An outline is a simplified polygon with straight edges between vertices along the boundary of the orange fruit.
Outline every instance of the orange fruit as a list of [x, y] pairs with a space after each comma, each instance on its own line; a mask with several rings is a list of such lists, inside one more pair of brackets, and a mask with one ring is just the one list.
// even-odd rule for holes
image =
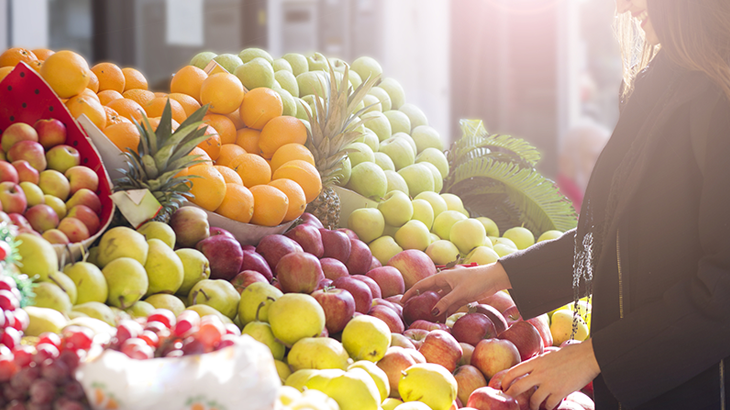
[[252, 186], [266, 184], [271, 181], [271, 171], [267, 162], [261, 157], [255, 154], [251, 154], [247, 153], [239, 156], [233, 163], [231, 167], [238, 173], [246, 187], [251, 188]]
[[283, 104], [281, 98], [278, 93], [271, 89], [263, 87], [258, 87], [246, 93], [240, 107], [239, 113], [242, 121], [247, 127], [261, 130], [267, 122], [274, 118], [282, 115], [283, 111]]
[[187, 177], [189, 174], [189, 168], [183, 168], [183, 169], [173, 176], [173, 178], [182, 177]]
[[254, 197], [250, 190], [242, 185], [231, 183], [227, 183], [225, 196], [222, 202], [215, 212], [225, 217], [239, 222], [248, 223], [252, 218], [254, 211]]
[[[161, 117], [152, 117], [154, 118], [149, 118], [147, 119], [152, 129], [152, 131], [156, 131], [160, 123], [161, 119]], [[179, 127], [179, 125], [173, 118], [171, 121], [171, 128], [173, 132]], [[140, 124], [146, 127], [145, 123]]]
[[102, 105], [107, 105], [112, 101], [118, 99], [124, 99], [123, 95], [118, 92], [114, 90], [106, 90], [99, 92], [97, 95]]
[[75, 52], [67, 50], [61, 50], [46, 58], [41, 68], [40, 74], [49, 85], [60, 98], [69, 98], [81, 92], [88, 85], [89, 79], [89, 68], [85, 59]]
[[126, 91], [121, 95], [126, 98], [133, 100], [139, 104], [144, 107], [148, 102], [155, 98], [154, 93], [150, 91], [141, 89], [132, 89]]
[[124, 98], [119, 98], [121, 99], [116, 99], [109, 102], [105, 105], [113, 109], [122, 116], [125, 117], [131, 121], [134, 119], [140, 123], [145, 112], [143, 108], [138, 103], [133, 100]]
[[231, 119], [235, 126], [237, 130], [245, 127], [245, 125], [241, 119], [240, 116], [240, 112], [239, 114], [240, 106], [239, 109], [238, 109], [231, 113], [227, 114], [224, 114], [230, 119]]
[[277, 226], [282, 222], [288, 211], [288, 197], [282, 191], [275, 187], [267, 185], [259, 185], [249, 188], [254, 198], [254, 211], [250, 222], [254, 224], [265, 226]]
[[202, 105], [210, 104], [209, 112], [213, 113], [224, 114], [231, 113], [240, 107], [244, 97], [244, 91], [242, 83], [235, 75], [227, 73], [217, 73], [206, 78], [201, 85], [200, 94], [200, 101]]
[[5, 66], [7, 67], [0, 67], [0, 81], [6, 77], [13, 69], [15, 67], [9, 66]]
[[202, 160], [207, 161], [204, 165], [212, 165], [213, 163], [212, 159], [209, 156], [202, 148], [196, 147], [187, 155], [194, 156], [200, 156], [196, 159], [198, 160]]
[[111, 108], [104, 106], [103, 108], [106, 114], [106, 127], [116, 124], [121, 123], [132, 123], [127, 119], [119, 115], [116, 111]]
[[122, 71], [125, 81], [124, 91], [136, 89], [148, 90], [148, 84], [147, 80], [141, 72], [133, 68], [129, 67], [124, 67]]
[[38, 57], [30, 50], [23, 48], [16, 47], [14, 48], [10, 48], [4, 51], [0, 56], [0, 67], [10, 66], [14, 67], [21, 61], [29, 64], [33, 61], [38, 60]]
[[85, 88], [82, 92], [77, 95], [82, 95], [93, 99], [100, 103], [101, 104], [100, 100], [97, 94], [92, 91], [91, 89], [87, 88]]
[[168, 97], [178, 102], [183, 108], [185, 112], [186, 116], [189, 116], [199, 109], [201, 108], [201, 106], [196, 99], [186, 94], [180, 93], [170, 93]]
[[220, 154], [221, 146], [220, 136], [216, 135], [210, 135], [210, 137], [196, 146], [204, 150], [213, 161], [217, 160]]
[[287, 212], [282, 222], [288, 222], [297, 218], [303, 214], [306, 208], [307, 203], [306, 200], [306, 196], [303, 190], [296, 182], [289, 179], [282, 178], [280, 179], [273, 180], [267, 185], [275, 187], [282, 191], [287, 196], [289, 204], [288, 207]]
[[259, 153], [258, 143], [260, 134], [260, 131], [254, 129], [248, 128], [241, 128], [237, 132], [236, 144], [240, 146], [249, 153]]
[[225, 198], [226, 190], [226, 183], [219, 171], [212, 166], [201, 164], [189, 168], [189, 176], [198, 176], [194, 178], [190, 178], [192, 185], [190, 192], [194, 197], [189, 200], [193, 203], [209, 211], [215, 211], [221, 204]]
[[29, 64], [33, 70], [40, 74], [40, 68], [42, 67], [43, 61], [41, 60], [37, 60], [29, 63]]
[[287, 144], [292, 143], [305, 144], [307, 137], [307, 130], [305, 125], [300, 120], [295, 117], [289, 116], [279, 116], [268, 121], [261, 131], [259, 142], [259, 147], [264, 157], [271, 158], [280, 147]]
[[91, 71], [98, 77], [99, 83], [99, 90], [106, 90], [111, 89], [123, 94], [125, 87], [125, 77], [121, 69], [115, 64], [107, 62], [103, 62], [98, 64], [91, 68]]
[[112, 143], [123, 152], [126, 152], [128, 148], [135, 152], [137, 152], [140, 139], [140, 132], [134, 124], [127, 122], [123, 122], [121, 123], [113, 124], [105, 128], [103, 132]]
[[89, 71], [88, 73], [89, 77], [89, 81], [87, 85], [87, 89], [89, 89], [95, 93], [99, 93], [99, 82], [98, 77], [92, 72], [94, 71]]
[[106, 113], [101, 103], [94, 99], [82, 94], [70, 98], [65, 104], [73, 118], [78, 118], [81, 114], [85, 114], [91, 121], [94, 124], [102, 131], [106, 126]]
[[55, 52], [49, 49], [41, 48], [37, 48], [39, 49], [35, 49], [31, 50], [33, 54], [37, 57], [38, 60], [44, 60], [51, 55], [55, 53]]
[[303, 145], [296, 143], [290, 143], [282, 146], [278, 149], [276, 151], [271, 159], [271, 164], [272, 172], [279, 168], [280, 166], [289, 161], [297, 159], [305, 161], [315, 166], [316, 166], [314, 158], [311, 152]]
[[308, 203], [314, 200], [319, 194], [322, 188], [322, 184], [320, 175], [316, 168], [311, 164], [303, 160], [291, 160], [281, 165], [273, 174], [273, 180], [284, 178], [291, 179], [300, 185], [304, 191], [306, 196], [306, 202]]
[[237, 184], [243, 187], [243, 183], [241, 177], [232, 169], [222, 165], [214, 165], [215, 168], [220, 172], [227, 184], [230, 183]]
[[216, 161], [216, 164], [224, 166], [233, 168], [234, 161], [235, 161], [242, 155], [246, 154], [245, 150], [239, 146], [235, 144], [222, 144], [219, 155]]
[[203, 123], [210, 125], [221, 138], [221, 144], [235, 144], [236, 140], [236, 128], [232, 121], [224, 115], [218, 114], [206, 114], [203, 118]]
[[182, 123], [187, 117], [183, 108], [177, 101], [166, 96], [164, 97], [156, 97], [149, 101], [144, 105], [142, 105], [146, 112], [148, 117], [158, 117], [162, 116], [163, 111], [168, 101], [170, 102], [172, 118], [179, 123]]
[[182, 93], [193, 97], [200, 103], [200, 92], [203, 81], [209, 76], [203, 70], [195, 66], [189, 65], [177, 71], [173, 77], [170, 84], [170, 93]]

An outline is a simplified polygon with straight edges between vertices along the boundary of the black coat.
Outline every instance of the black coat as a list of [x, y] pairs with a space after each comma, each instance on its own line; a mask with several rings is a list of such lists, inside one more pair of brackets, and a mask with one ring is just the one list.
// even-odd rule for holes
[[[645, 144], [621, 189], [615, 214], [608, 223], [601, 254], [593, 266], [593, 312], [591, 333], [595, 354], [602, 373], [594, 382], [596, 409], [725, 409], [730, 379], [730, 306], [730, 103], [720, 89], [702, 74], [681, 69], [660, 54], [637, 82], [636, 91], [624, 108], [615, 131], [596, 164], [588, 189], [611, 189], [608, 183], [637, 138], [646, 138]], [[501, 259], [512, 284], [511, 294], [524, 318], [533, 317], [573, 301], [572, 275], [575, 229], [555, 240], [543, 243]]]

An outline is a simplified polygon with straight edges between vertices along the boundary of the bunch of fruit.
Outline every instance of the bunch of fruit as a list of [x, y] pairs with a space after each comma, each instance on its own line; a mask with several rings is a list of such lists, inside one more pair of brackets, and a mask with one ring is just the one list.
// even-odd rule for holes
[[99, 231], [102, 206], [97, 192], [99, 181], [97, 173], [82, 164], [82, 159], [78, 149], [66, 144], [66, 126], [57, 119], [39, 119], [32, 125], [21, 122], [13, 123], [3, 131], [1, 138], [2, 153], [0, 153], [0, 201], [3, 220], [9, 220], [18, 227], [18, 231], [41, 235], [53, 244], [65, 244], [79, 242], [89, 238]]

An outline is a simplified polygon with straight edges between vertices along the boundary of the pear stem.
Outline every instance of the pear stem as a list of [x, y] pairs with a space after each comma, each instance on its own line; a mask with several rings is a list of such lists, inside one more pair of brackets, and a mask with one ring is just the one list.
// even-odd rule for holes
[[208, 300], [211, 298], [205, 293], [204, 289], [200, 288], [202, 289], [199, 289], [199, 292], [203, 294], [206, 298]]
[[57, 285], [64, 293], [68, 293], [65, 289], [53, 276], [49, 275], [49, 279]]
[[256, 321], [260, 321], [259, 318], [259, 314], [261, 309], [265, 306], [266, 302], [264, 301], [262, 301], [257, 308], [255, 318]]

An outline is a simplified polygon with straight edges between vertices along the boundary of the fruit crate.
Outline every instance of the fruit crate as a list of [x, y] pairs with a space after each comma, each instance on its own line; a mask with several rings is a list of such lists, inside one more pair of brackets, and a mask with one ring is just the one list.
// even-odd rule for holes
[[110, 197], [112, 187], [110, 178], [105, 168], [101, 156], [77, 122], [73, 118], [64, 104], [36, 71], [21, 61], [0, 83], [0, 133], [11, 124], [17, 122], [24, 122], [32, 124], [38, 119], [45, 118], [51, 118], [59, 120], [66, 126], [67, 134], [66, 144], [76, 148], [82, 156], [81, 164], [88, 167], [97, 173], [99, 180], [99, 187], [96, 193], [100, 198], [102, 206], [99, 231], [91, 237], [79, 243], [70, 244], [68, 248], [63, 245], [53, 245], [61, 261], [70, 257], [74, 260], [79, 260], [82, 254], [82, 248], [86, 249], [108, 228], [115, 210], [115, 206]]

